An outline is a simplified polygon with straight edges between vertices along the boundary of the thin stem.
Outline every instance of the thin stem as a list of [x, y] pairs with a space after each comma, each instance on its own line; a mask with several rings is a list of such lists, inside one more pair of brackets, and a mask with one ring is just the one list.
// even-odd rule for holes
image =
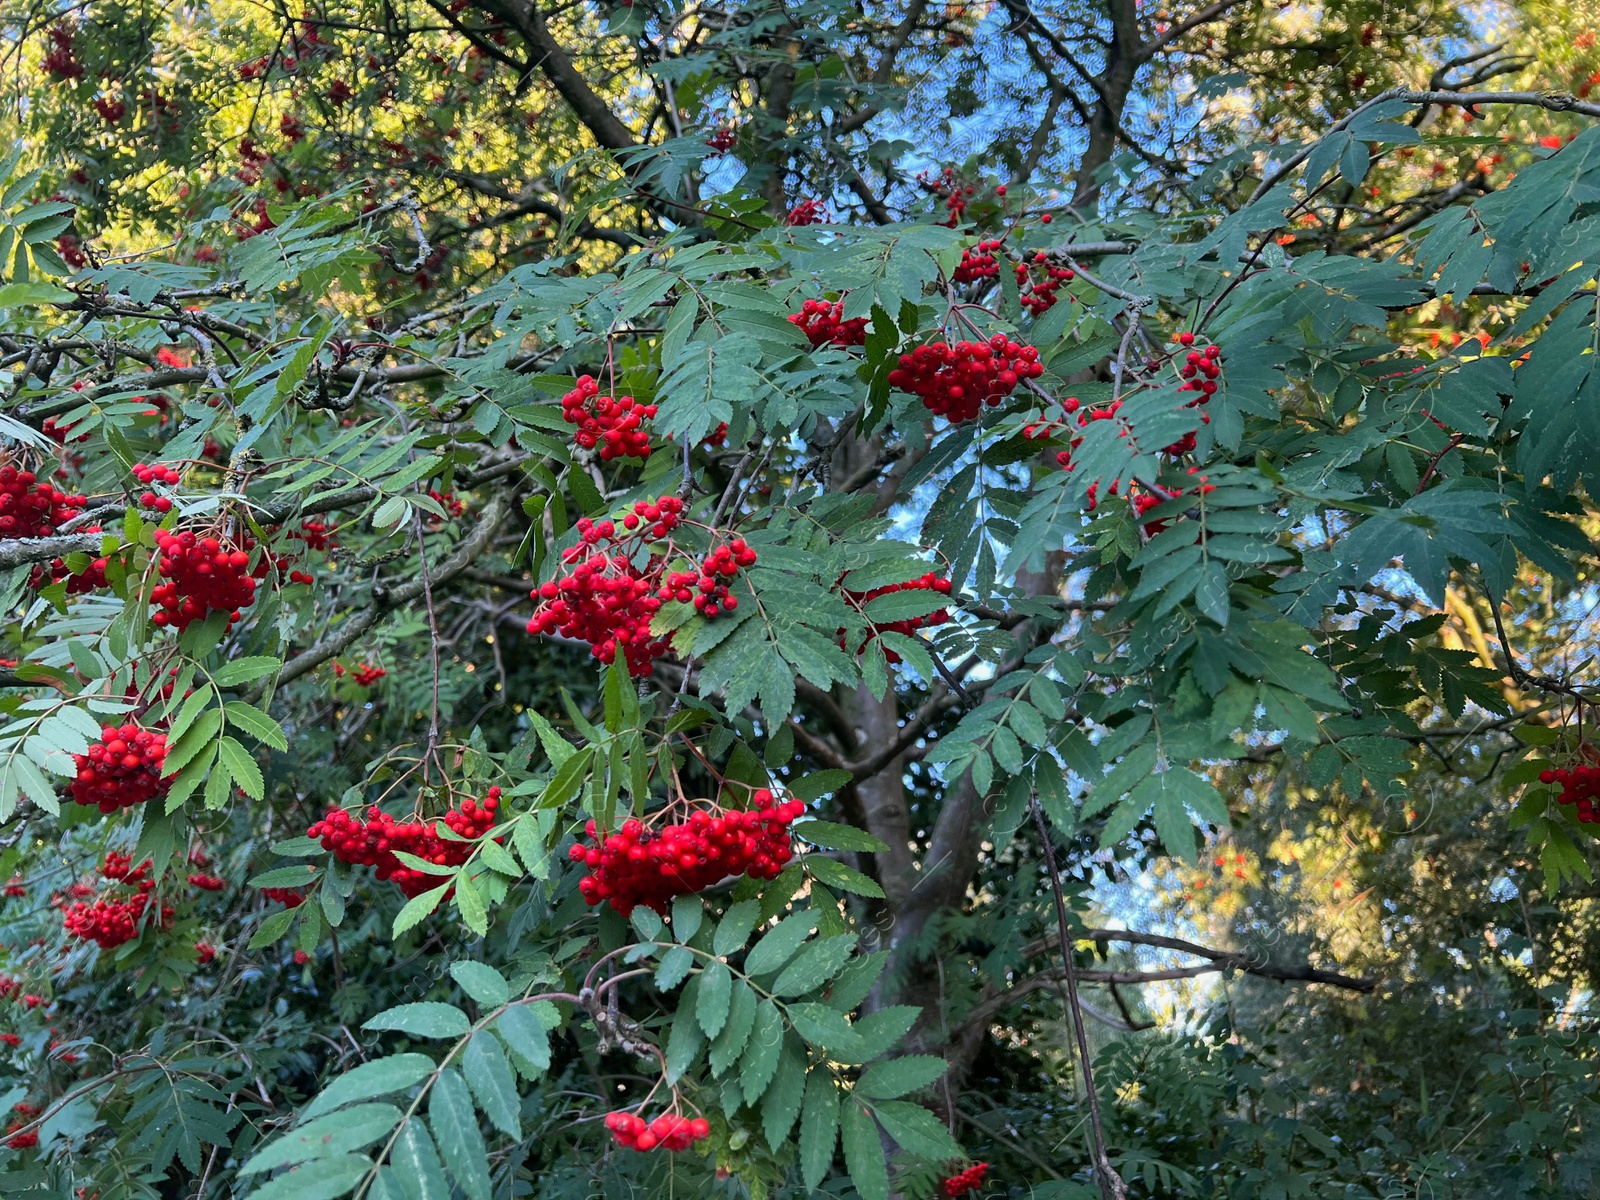
[[1090, 1129], [1095, 1170], [1103, 1200], [1126, 1200], [1126, 1185], [1111, 1166], [1106, 1153], [1104, 1131], [1078, 990], [1078, 981], [1067, 914], [1052, 842], [1035, 792], [1030, 799], [1032, 815], [1040, 836], [1050, 881], [1064, 967], [1064, 978], [1072, 1027], [1085, 1085], [1090, 1118]]

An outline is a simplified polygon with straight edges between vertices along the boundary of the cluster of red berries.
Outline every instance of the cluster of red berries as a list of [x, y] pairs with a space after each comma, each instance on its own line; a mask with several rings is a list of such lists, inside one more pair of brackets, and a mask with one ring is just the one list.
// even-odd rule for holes
[[207, 965], [215, 959], [217, 951], [215, 947], [205, 942], [197, 942], [194, 946], [198, 965]]
[[204, 891], [220, 892], [226, 889], [226, 881], [220, 877], [201, 872], [191, 873], [187, 876], [188, 884]]
[[309, 551], [324, 551], [331, 546], [336, 529], [316, 520], [304, 520], [298, 530], [291, 530], [287, 536], [302, 540]]
[[53, 536], [59, 526], [81, 513], [87, 497], [63, 493], [48, 483], [40, 483], [34, 473], [8, 464], [0, 468], [0, 538], [31, 538]]
[[41, 68], [46, 74], [58, 79], [77, 80], [85, 74], [85, 68], [75, 57], [72, 33], [61, 25], [56, 25], [48, 31], [50, 46], [41, 61]]
[[829, 344], [840, 348], [863, 345], [866, 338], [867, 318], [843, 319], [844, 305], [842, 301], [831, 302], [817, 298], [804, 301], [800, 313], [789, 314], [787, 319], [798, 327], [807, 337], [814, 349]]
[[267, 887], [261, 889], [262, 894], [267, 900], [282, 903], [288, 908], [295, 908], [304, 902], [305, 896], [300, 890], [292, 888], [281, 888]]
[[[175, 469], [161, 464], [138, 464], [133, 469], [133, 473], [138, 482], [147, 485], [158, 484], [170, 486], [180, 483], [181, 473]], [[138, 498], [141, 506], [163, 514], [170, 512], [173, 506], [171, 499], [158, 495], [152, 491], [146, 491]]]
[[26, 898], [27, 890], [21, 875], [15, 875], [8, 880], [3, 889], [3, 895], [7, 898]]
[[29, 1130], [25, 1132], [16, 1132], [23, 1129], [27, 1122], [21, 1119], [15, 1119], [8, 1123], [6, 1132], [11, 1135], [5, 1140], [5, 1145], [12, 1150], [20, 1150], [33, 1148], [37, 1146], [39, 1139], [38, 1130]]
[[[1057, 304], [1059, 290], [1063, 284], [1070, 282], [1076, 277], [1072, 269], [1055, 265], [1044, 250], [1040, 250], [1034, 255], [1031, 263], [1025, 261], [1015, 264], [1016, 280], [1020, 290], [1020, 305], [1036, 318]], [[1034, 276], [1035, 269], [1044, 272], [1042, 277]]]
[[954, 424], [977, 418], [984, 405], [998, 405], [1022, 380], [1042, 376], [1043, 370], [1036, 347], [1020, 344], [996, 334], [987, 342], [960, 341], [952, 345], [938, 340], [899, 356], [899, 365], [888, 374], [890, 385], [919, 396], [926, 408]]
[[126, 114], [126, 104], [121, 100], [116, 98], [100, 97], [92, 100], [92, 107], [106, 125], [116, 125]]
[[607, 900], [619, 914], [626, 917], [640, 904], [664, 914], [675, 896], [697, 893], [729, 877], [747, 874], [758, 879], [774, 879], [793, 855], [788, 826], [805, 811], [802, 801], [775, 803], [772, 791], [763, 788], [753, 793], [749, 810], [726, 810], [716, 806], [695, 809], [686, 820], [652, 829], [636, 818], [625, 821], [618, 830], [601, 839], [593, 819], [584, 827], [591, 844], [576, 843], [568, 853], [573, 862], [585, 864], [589, 873], [578, 882], [580, 893], [591, 907]]
[[102, 730], [101, 741], [89, 746], [85, 754], [74, 756], [77, 774], [70, 787], [71, 799], [81, 805], [98, 807], [103, 814], [138, 805], [167, 792], [171, 782], [161, 777], [167, 750], [166, 735], [131, 722], [119, 726], [106, 725]]
[[[911, 590], [928, 590], [943, 595], [949, 595], [952, 590], [951, 581], [930, 572], [923, 576], [909, 581], [882, 586], [863, 592], [842, 589], [843, 596], [850, 606], [860, 612], [868, 602], [882, 595]], [[858, 655], [871, 640], [886, 632], [895, 632], [910, 636], [918, 629], [947, 623], [950, 618], [948, 610], [942, 608], [924, 616], [878, 624], [871, 624], [865, 637], [855, 651]], [[899, 654], [885, 648], [887, 662], [894, 664], [901, 662]], [[839, 645], [847, 650], [845, 632], [842, 628], [837, 635]]]
[[430, 490], [428, 495], [442, 506], [450, 518], [458, 518], [466, 512], [466, 503], [458, 498], [452, 493]]
[[706, 617], [715, 617], [721, 612], [734, 612], [738, 605], [737, 598], [729, 594], [728, 584], [736, 578], [739, 570], [756, 564], [758, 554], [741, 538], [734, 538], [728, 543], [718, 547], [705, 558], [697, 571], [679, 571], [667, 576], [657, 594], [661, 600], [692, 601], [696, 610]]
[[[103, 878], [136, 889], [132, 895], [121, 898], [101, 898], [91, 904], [79, 902], [64, 910], [63, 923], [67, 932], [83, 940], [92, 940], [104, 950], [113, 949], [137, 938], [140, 924], [149, 906], [155, 884], [151, 876], [152, 864], [149, 859], [137, 867], [132, 867], [130, 854], [113, 851], [108, 853], [100, 870]], [[172, 919], [173, 909], [168, 905], [160, 905], [160, 923], [165, 925]]]
[[820, 200], [813, 198], [807, 198], [798, 202], [789, 209], [785, 217], [785, 224], [794, 227], [807, 226], [825, 222], [828, 218], [827, 210]]
[[1203, 397], [1191, 403], [1202, 403], [1217, 391], [1217, 380], [1220, 375], [1221, 347], [1215, 344], [1208, 344], [1199, 350], [1194, 349], [1196, 339], [1195, 334], [1186, 331], [1178, 333], [1175, 340], [1187, 350], [1179, 373], [1186, 381], [1179, 390], [1201, 392]]
[[604, 1122], [618, 1144], [625, 1148], [640, 1152], [647, 1152], [658, 1147], [673, 1152], [689, 1149], [695, 1142], [710, 1136], [710, 1123], [703, 1118], [686, 1118], [673, 1114], [662, 1114], [647, 1122], [636, 1114], [624, 1112], [614, 1112], [607, 1115]]
[[989, 1164], [981, 1161], [942, 1181], [942, 1189], [945, 1195], [952, 1198], [961, 1196], [970, 1191], [975, 1191], [981, 1186], [983, 1178], [989, 1168]]
[[715, 130], [705, 140], [706, 145], [719, 155], [724, 154], [736, 144], [737, 138], [737, 130], [730, 126], [721, 126]]
[[1560, 804], [1575, 804], [1575, 817], [1579, 823], [1600, 823], [1600, 810], [1595, 802], [1600, 796], [1600, 766], [1579, 765], [1569, 768], [1545, 769], [1539, 773], [1539, 782], [1547, 784], [1560, 784], [1562, 789], [1557, 798]]
[[[341, 809], [331, 809], [307, 830], [307, 836], [316, 839], [341, 862], [375, 867], [376, 878], [393, 881], [407, 897], [413, 897], [441, 883], [440, 875], [419, 871], [402, 864], [395, 852], [407, 852], [436, 866], [455, 867], [466, 862], [473, 848], [469, 842], [447, 840], [437, 835], [434, 821], [398, 821], [375, 806], [368, 809], [365, 822]], [[471, 799], [443, 815], [444, 824], [453, 832], [466, 839], [480, 839], [493, 826], [500, 801], [500, 788], [491, 786], [481, 804]]]
[[[182, 633], [192, 622], [205, 619], [212, 611], [229, 612], [229, 626], [241, 619], [240, 610], [254, 603], [257, 581], [248, 569], [254, 540], [241, 533], [230, 548], [215, 536], [197, 537], [193, 531], [174, 533], [158, 529], [154, 536], [160, 553], [158, 571], [166, 581], [153, 588], [151, 599], [156, 608], [151, 622], [159, 627], [175, 626]], [[269, 562], [265, 555], [256, 570], [264, 576]]]
[[667, 642], [650, 633], [650, 620], [661, 607], [657, 580], [664, 566], [664, 557], [655, 555], [642, 571], [624, 548], [613, 553], [610, 546], [644, 538], [663, 539], [682, 521], [684, 502], [674, 495], [664, 495], [654, 502], [639, 501], [621, 520], [626, 532], [619, 537], [614, 521], [581, 519], [576, 526], [581, 542], [563, 552], [562, 561], [571, 573], [543, 584], [530, 595], [538, 603], [526, 629], [533, 634], [555, 634], [588, 642], [596, 659], [609, 665], [621, 652], [633, 677], [648, 676], [655, 658], [666, 652]]
[[960, 284], [986, 279], [996, 279], [999, 275], [999, 264], [995, 254], [1002, 249], [1003, 243], [999, 239], [979, 241], [975, 247], [963, 248], [961, 260], [952, 277], [953, 283]]
[[948, 215], [943, 224], [953, 229], [959, 222], [971, 196], [975, 194], [975, 186], [961, 183], [953, 168], [946, 166], [937, 176], [929, 176], [927, 172], [918, 172], [915, 181], [927, 191], [944, 201]]
[[[387, 675], [386, 669], [372, 664], [363, 664], [348, 672], [357, 686], [365, 688], [373, 686], [377, 681]], [[340, 664], [335, 663], [334, 670], [336, 677], [342, 678], [347, 672], [346, 668]]]
[[576, 387], [564, 395], [561, 402], [564, 420], [579, 428], [573, 439], [583, 449], [599, 448], [599, 456], [604, 462], [626, 457], [646, 459], [651, 452], [649, 432], [643, 426], [644, 422], [655, 417], [658, 406], [651, 404], [639, 404], [630, 396], [600, 396], [598, 383], [592, 376], [584, 375], [578, 378]]

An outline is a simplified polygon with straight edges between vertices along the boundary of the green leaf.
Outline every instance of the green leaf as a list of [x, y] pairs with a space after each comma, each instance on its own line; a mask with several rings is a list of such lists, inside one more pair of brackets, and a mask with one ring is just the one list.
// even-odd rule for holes
[[551, 1064], [551, 1055], [548, 1030], [527, 1004], [515, 1004], [504, 1009], [495, 1019], [494, 1026], [506, 1043], [516, 1066], [525, 1077], [536, 1078], [548, 1070]]
[[[230, 736], [223, 736], [219, 743], [220, 760], [233, 780], [253, 799], [260, 800], [265, 797], [265, 784], [260, 768], [253, 758], [238, 741]], [[210, 798], [208, 784], [208, 808]]]
[[468, 1086], [452, 1067], [440, 1071], [430, 1096], [429, 1120], [435, 1140], [453, 1179], [470, 1200], [490, 1200], [491, 1188], [488, 1171], [487, 1150], [474, 1113]]
[[757, 1006], [755, 995], [744, 981], [734, 981], [726, 1022], [711, 1044], [708, 1060], [713, 1077], [719, 1077], [736, 1061], [744, 1050], [753, 1025]]
[[789, 1005], [789, 1016], [795, 1030], [806, 1042], [820, 1049], [834, 1054], [857, 1055], [865, 1054], [868, 1048], [856, 1028], [852, 1027], [843, 1013], [832, 1007], [817, 1003], [801, 1003]]
[[713, 954], [725, 956], [743, 947], [759, 916], [761, 904], [756, 900], [745, 900], [731, 906], [715, 930], [712, 941]]
[[785, 1038], [773, 1078], [762, 1098], [762, 1117], [763, 1131], [769, 1146], [777, 1150], [786, 1146], [789, 1132], [800, 1113], [806, 1082], [805, 1058], [789, 1040]]
[[363, 1155], [346, 1154], [335, 1157], [317, 1160], [297, 1167], [249, 1194], [250, 1200], [334, 1200], [353, 1189], [372, 1167], [370, 1159]]
[[883, 853], [889, 850], [888, 845], [869, 833], [850, 826], [819, 820], [811, 820], [793, 826], [793, 832], [807, 842], [829, 849], [876, 853]]
[[807, 1078], [800, 1120], [799, 1155], [803, 1178], [808, 1188], [815, 1189], [826, 1175], [833, 1158], [838, 1133], [839, 1117], [839, 1092], [831, 1072], [824, 1066], [811, 1071]]
[[860, 1075], [854, 1094], [871, 1099], [894, 1099], [930, 1086], [946, 1072], [949, 1063], [936, 1056], [915, 1055], [880, 1061], [871, 1065]]
[[268, 656], [246, 656], [231, 660], [214, 672], [211, 677], [214, 683], [221, 687], [226, 687], [250, 682], [276, 672], [282, 665], [281, 660]]
[[706, 1039], [701, 1029], [696, 1010], [702, 975], [696, 974], [682, 991], [665, 1050], [667, 1081], [674, 1084], [690, 1067], [705, 1047]]
[[491, 1009], [500, 1007], [508, 1002], [510, 995], [510, 985], [502, 974], [494, 968], [484, 963], [471, 961], [458, 961], [450, 965], [450, 974], [457, 984], [482, 1007]]
[[673, 937], [680, 942], [688, 942], [698, 931], [704, 919], [704, 904], [697, 894], [676, 897], [672, 903], [671, 926]]
[[435, 1064], [427, 1056], [416, 1053], [402, 1053], [360, 1064], [341, 1074], [326, 1086], [301, 1112], [300, 1117], [305, 1120], [355, 1102], [410, 1089], [431, 1073]]
[[[841, 1141], [847, 1170], [861, 1200], [886, 1200], [888, 1193], [888, 1178], [886, 1156], [872, 1116], [860, 1103], [850, 1100], [845, 1103], [841, 1123]], [[963, 1152], [958, 1145], [954, 1154], [942, 1156], [941, 1160], [961, 1157]], [[930, 1119], [934, 1118], [923, 1110]]]
[[689, 948], [682, 946], [674, 946], [663, 955], [655, 977], [655, 984], [659, 991], [667, 992], [677, 987], [689, 973], [693, 966], [695, 955]]
[[409, 1200], [450, 1200], [451, 1194], [436, 1147], [425, 1125], [419, 1116], [407, 1120], [402, 1128], [391, 1153], [391, 1160], [397, 1177]]
[[964, 1152], [945, 1126], [932, 1112], [918, 1104], [901, 1100], [886, 1100], [873, 1105], [873, 1113], [895, 1141], [912, 1154], [935, 1161], [943, 1161], [961, 1157]]
[[695, 1012], [699, 1024], [708, 1037], [716, 1037], [728, 1018], [732, 978], [728, 966], [720, 961], [713, 961], [705, 967], [700, 976], [700, 983], [696, 996]]
[[520, 1099], [511, 1067], [495, 1036], [484, 1028], [472, 1035], [462, 1056], [462, 1071], [479, 1106], [496, 1128], [516, 1141], [522, 1137], [518, 1115]]
[[362, 1028], [375, 1031], [397, 1031], [420, 1037], [444, 1039], [464, 1037], [471, 1027], [465, 1013], [455, 1006], [438, 1002], [417, 1002], [397, 1006], [384, 1011], [365, 1022]]
[[446, 882], [407, 901], [395, 918], [392, 927], [391, 936], [397, 938], [420, 923], [435, 911], [452, 885], [450, 881]]
[[764, 999], [758, 1004], [747, 1044], [747, 1050], [740, 1064], [740, 1084], [745, 1103], [751, 1106], [762, 1096], [771, 1082], [777, 1069], [783, 1045], [783, 1020], [776, 1006], [771, 999]]
[[286, 736], [278, 723], [265, 713], [243, 701], [229, 701], [224, 704], [223, 708], [229, 722], [263, 743], [281, 751], [287, 751], [288, 745]]
[[854, 933], [841, 936], [823, 938], [806, 946], [779, 974], [771, 987], [772, 995], [780, 997], [799, 996], [816, 989], [835, 975], [849, 958], [858, 940]]
[[1194, 598], [1197, 606], [1202, 613], [1224, 628], [1228, 625], [1230, 612], [1229, 603], [1229, 581], [1225, 570], [1219, 562], [1210, 561], [1202, 568], [1195, 587]]
[[486, 936], [488, 929], [487, 909], [475, 883], [464, 867], [454, 878], [455, 889], [454, 896], [458, 912], [469, 929], [480, 937]]
[[806, 870], [822, 882], [838, 889], [873, 898], [882, 899], [885, 894], [880, 886], [864, 874], [836, 860], [818, 855], [808, 855], [801, 860]]
[[804, 911], [787, 916], [774, 928], [757, 941], [746, 956], [744, 970], [748, 975], [757, 976], [778, 970], [786, 963], [817, 924], [818, 914], [813, 911]]
[[324, 1116], [279, 1137], [250, 1159], [239, 1171], [240, 1175], [260, 1173], [293, 1163], [343, 1154], [360, 1149], [390, 1133], [401, 1120], [401, 1110], [389, 1104], [363, 1104]]

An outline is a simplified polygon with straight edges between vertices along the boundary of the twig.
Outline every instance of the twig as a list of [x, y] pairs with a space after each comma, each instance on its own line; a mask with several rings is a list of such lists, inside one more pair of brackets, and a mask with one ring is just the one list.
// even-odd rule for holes
[[1070, 1017], [1087, 1097], [1095, 1171], [1103, 1200], [1126, 1200], [1126, 1185], [1110, 1164], [1106, 1153], [1104, 1130], [1078, 991], [1078, 979], [1073, 954], [1071, 934], [1052, 842], [1036, 793], [1029, 798], [1032, 815], [1041, 839], [1050, 882], [1063, 962], [1063, 976], [1066, 988]]

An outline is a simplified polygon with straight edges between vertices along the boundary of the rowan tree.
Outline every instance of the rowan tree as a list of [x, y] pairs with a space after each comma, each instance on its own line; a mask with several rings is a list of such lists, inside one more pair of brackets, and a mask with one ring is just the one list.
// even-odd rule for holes
[[1551, 47], [1546, 6], [1512, 14], [1496, 42], [1457, 7], [1347, 3], [815, 5], [340, 3], [307, 8], [24, 3], [6, 12], [12, 153], [0, 197], [0, 571], [6, 652], [0, 732], [0, 1040], [6, 1195], [499, 1200], [524, 1195], [1186, 1196], [1596, 1194], [1591, 839], [1600, 762], [1591, 742], [1595, 201], [1600, 183], [1593, 33]]

